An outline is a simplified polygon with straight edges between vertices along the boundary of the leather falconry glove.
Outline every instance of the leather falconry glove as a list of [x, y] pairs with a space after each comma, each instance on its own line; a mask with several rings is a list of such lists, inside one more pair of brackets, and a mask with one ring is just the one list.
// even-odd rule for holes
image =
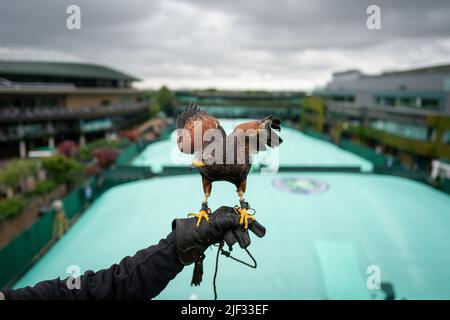
[[199, 285], [202, 280], [204, 252], [210, 245], [220, 243], [223, 239], [230, 248], [237, 242], [242, 249], [246, 248], [251, 244], [250, 236], [248, 230], [253, 231], [255, 235], [261, 238], [265, 235], [266, 230], [260, 223], [255, 220], [249, 222], [248, 228], [246, 231], [239, 222], [240, 216], [233, 207], [222, 206], [211, 214], [208, 222], [202, 220], [199, 226], [196, 226], [197, 220], [196, 218], [177, 219], [173, 221], [171, 228], [175, 230], [176, 238], [177, 255], [183, 265], [188, 265], [195, 263], [193, 278], [191, 285]]

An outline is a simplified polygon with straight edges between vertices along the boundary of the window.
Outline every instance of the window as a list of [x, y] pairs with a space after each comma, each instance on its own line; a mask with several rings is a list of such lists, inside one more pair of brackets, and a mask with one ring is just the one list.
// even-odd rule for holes
[[450, 144], [450, 130], [447, 130], [447, 132], [446, 130], [442, 136], [442, 142], [445, 144]]
[[402, 124], [390, 121], [375, 120], [370, 122], [370, 126], [376, 129], [391, 133], [400, 136], [418, 140], [425, 141], [428, 139], [427, 128], [415, 125]]
[[423, 98], [421, 101], [421, 107], [425, 109], [438, 109], [439, 107], [439, 100], [435, 98]]
[[384, 102], [382, 98], [378, 96], [376, 97], [375, 98], [375, 104], [378, 105], [383, 105]]
[[399, 106], [402, 107], [414, 107], [414, 102], [416, 100], [410, 97], [401, 97], [399, 101]]
[[352, 95], [333, 95], [335, 96], [330, 96], [330, 97], [332, 101], [345, 102], [354, 102], [354, 96]]
[[394, 107], [413, 108], [417, 108], [429, 110], [436, 110], [440, 108], [440, 99], [437, 97], [424, 97], [419, 94], [410, 96], [398, 96], [394, 95], [385, 95], [375, 96], [374, 103], [379, 106]]
[[387, 106], [396, 106], [396, 101], [395, 97], [385, 97], [384, 100], [384, 105]]

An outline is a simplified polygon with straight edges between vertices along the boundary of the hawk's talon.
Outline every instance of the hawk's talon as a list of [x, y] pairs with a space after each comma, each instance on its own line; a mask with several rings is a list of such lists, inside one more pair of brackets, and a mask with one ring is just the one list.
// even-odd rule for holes
[[204, 219], [209, 223], [209, 218], [208, 211], [211, 211], [209, 210], [207, 211], [202, 209], [202, 210], [199, 211], [199, 213], [190, 213], [188, 214], [189, 218], [191, 216], [197, 217], [198, 220], [197, 221], [196, 226], [199, 227], [201, 220]]
[[[235, 209], [240, 216], [239, 224], [243, 225], [244, 229], [247, 230], [248, 228], [248, 221], [250, 220], [254, 221], [256, 220], [255, 216], [254, 218], [255, 210], [250, 208], [241, 208], [236, 206]], [[252, 214], [248, 213], [251, 209], [253, 212]]]

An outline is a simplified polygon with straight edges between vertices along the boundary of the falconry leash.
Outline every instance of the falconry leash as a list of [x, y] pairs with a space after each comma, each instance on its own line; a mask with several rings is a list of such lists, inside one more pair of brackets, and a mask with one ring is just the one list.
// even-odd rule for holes
[[[258, 268], [257, 267], [257, 263], [256, 259], [255, 259], [247, 248], [244, 249], [249, 257], [250, 257], [253, 263], [254, 264], [250, 264], [249, 262], [244, 261], [232, 256], [230, 251], [232, 251], [232, 247], [229, 247], [229, 251], [223, 249], [224, 245], [224, 241], [223, 240], [217, 245], [213, 245], [218, 247], [215, 263], [215, 268], [213, 280], [214, 300], [217, 300], [217, 289], [216, 282], [218, 270], [219, 256], [219, 254], [221, 254], [228, 258], [230, 258], [235, 261], [254, 269]], [[238, 213], [235, 206], [234, 210]], [[257, 212], [253, 209], [252, 209], [254, 213], [253, 214]]]

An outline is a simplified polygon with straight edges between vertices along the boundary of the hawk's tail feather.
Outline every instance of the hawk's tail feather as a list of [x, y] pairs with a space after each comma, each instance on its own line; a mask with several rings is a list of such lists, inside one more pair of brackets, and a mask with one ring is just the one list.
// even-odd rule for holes
[[274, 116], [270, 115], [261, 120], [261, 124], [262, 123], [273, 129], [280, 131], [281, 129], [281, 120], [277, 118], [273, 118], [273, 117]]
[[274, 130], [281, 131], [281, 123], [280, 119], [276, 118], [275, 118], [271, 115], [262, 120], [263, 125], [265, 126], [265, 130], [267, 131], [267, 143], [266, 141], [267, 146], [274, 148], [280, 145], [283, 141], [279, 136]]
[[282, 139], [274, 130], [270, 129], [268, 130], [267, 141], [267, 145], [272, 148], [274, 148], [280, 145], [283, 141]]
[[271, 124], [271, 128], [279, 131], [281, 130], [281, 123], [280, 119], [276, 118], [273, 118]]

